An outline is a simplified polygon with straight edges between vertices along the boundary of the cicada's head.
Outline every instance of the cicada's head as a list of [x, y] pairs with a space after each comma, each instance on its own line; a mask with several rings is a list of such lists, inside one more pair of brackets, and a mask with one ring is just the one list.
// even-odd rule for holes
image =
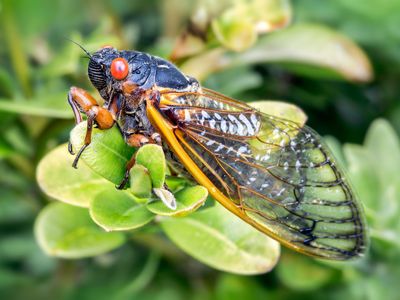
[[152, 86], [154, 81], [154, 76], [151, 76], [152, 72], [151, 56], [137, 51], [119, 51], [116, 49], [108, 46], [102, 48], [90, 56], [90, 60], [88, 66], [88, 75], [90, 80], [94, 86], [99, 92], [106, 102], [116, 95], [121, 95], [125, 93], [128, 85], [131, 92], [132, 87], [146, 89]]

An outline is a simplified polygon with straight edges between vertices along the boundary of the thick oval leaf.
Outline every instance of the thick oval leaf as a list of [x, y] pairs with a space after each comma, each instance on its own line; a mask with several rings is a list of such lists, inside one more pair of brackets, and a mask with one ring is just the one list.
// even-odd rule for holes
[[290, 63], [295, 70], [307, 72], [307, 75], [312, 74], [305, 66], [315, 66], [320, 68], [318, 76], [322, 76], [326, 74], [328, 78], [333, 74], [337, 75], [351, 81], [367, 82], [371, 80], [373, 76], [371, 64], [366, 55], [354, 42], [336, 31], [320, 25], [308, 24], [299, 24], [271, 34], [260, 39], [259, 43], [248, 51], [236, 56], [236, 63], [241, 64], [249, 64], [263, 62], [269, 62]]
[[366, 204], [368, 208], [373, 210], [367, 210], [368, 214], [372, 213], [380, 207], [380, 195], [381, 191], [379, 179], [373, 160], [366, 149], [359, 145], [346, 144], [343, 148], [346, 159], [348, 163], [348, 171], [354, 185], [358, 193], [364, 204]]
[[174, 194], [177, 202], [177, 206], [175, 210], [170, 209], [161, 201], [155, 201], [147, 204], [147, 208], [152, 212], [159, 215], [180, 217], [185, 216], [194, 211], [198, 209], [206, 201], [208, 194], [207, 189], [202, 186], [194, 186], [185, 188]]
[[228, 211], [218, 204], [215, 206], [193, 214], [183, 218], [166, 218], [161, 220], [161, 226], [170, 239], [182, 249], [190, 255], [202, 262], [214, 268], [225, 271], [241, 274], [258, 274], [268, 272], [274, 267], [278, 260], [280, 253], [280, 244], [258, 231]]
[[63, 144], [54, 149], [43, 158], [38, 165], [36, 175], [38, 183], [43, 192], [52, 198], [77, 206], [88, 207], [91, 200], [99, 193], [109, 189], [114, 189], [114, 185], [95, 173], [84, 164], [81, 164], [77, 170], [72, 167], [73, 157], [68, 153], [67, 144]]
[[[115, 184], [119, 184], [123, 180], [127, 162], [132, 156], [135, 150], [134, 148], [128, 146], [124, 141], [120, 132], [116, 126], [106, 130], [93, 129], [92, 137], [92, 141], [82, 154], [81, 159], [94, 171], [103, 177]], [[82, 147], [86, 131], [86, 122], [80, 122], [71, 132], [70, 138], [74, 151], [77, 152]], [[77, 164], [79, 169], [81, 164]]]
[[138, 228], [145, 225], [153, 220], [154, 216], [146, 207], [145, 205], [136, 203], [132, 196], [130, 196], [126, 191], [122, 191], [114, 189], [98, 195], [90, 204], [90, 215], [97, 224], [107, 231], [128, 230]]
[[374, 165], [379, 176], [382, 182], [386, 182], [388, 180], [397, 184], [400, 180], [399, 165], [400, 167], [400, 140], [394, 129], [389, 122], [383, 119], [378, 119], [372, 123], [367, 133], [365, 140], [365, 147], [370, 157], [371, 161]]
[[256, 101], [248, 103], [253, 107], [259, 110], [264, 113], [293, 121], [300, 125], [304, 125], [307, 121], [307, 117], [302, 109], [292, 104], [284, 102], [278, 101], [267, 101], [261, 100], [263, 101]]
[[400, 227], [399, 217], [400, 179], [398, 168], [400, 161], [400, 142], [394, 130], [386, 120], [375, 120], [369, 129], [366, 138], [364, 146], [354, 145], [349, 144], [344, 146], [344, 153], [349, 165], [349, 172], [358, 191], [366, 206], [366, 211], [371, 229], [371, 236], [373, 240], [374, 249], [379, 252], [385, 253], [393, 246], [398, 247], [399, 243], [398, 234]]
[[202, 81], [209, 75], [219, 70], [227, 68], [233, 66], [233, 61], [227, 57], [228, 50], [222, 47], [218, 47], [207, 51], [203, 52], [195, 56], [191, 57], [185, 61], [180, 65], [180, 69], [185, 73], [195, 78], [200, 81]]
[[136, 197], [140, 199], [144, 199], [144, 202], [146, 202], [148, 197], [149, 198], [150, 198], [152, 193], [152, 185], [151, 178], [149, 174], [149, 171], [144, 166], [137, 164], [133, 166], [133, 167], [130, 171], [130, 190], [132, 194]]
[[165, 180], [166, 168], [166, 162], [164, 153], [161, 147], [157, 145], [153, 144], [147, 144], [142, 147], [137, 151], [136, 156], [136, 164], [139, 164], [143, 166], [149, 171], [152, 182], [153, 188], [162, 188]]
[[48, 255], [66, 258], [78, 258], [94, 256], [107, 252], [120, 246], [124, 241], [124, 235], [116, 232], [110, 233], [105, 232], [94, 223], [90, 217], [87, 209], [72, 206], [60, 203], [53, 203], [44, 208], [37, 217], [34, 230], [36, 238], [40, 246]]

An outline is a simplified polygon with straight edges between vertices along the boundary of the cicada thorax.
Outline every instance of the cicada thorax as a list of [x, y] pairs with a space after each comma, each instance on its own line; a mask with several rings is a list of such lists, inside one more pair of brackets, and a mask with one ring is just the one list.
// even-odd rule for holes
[[117, 122], [126, 141], [133, 134], [139, 133], [149, 137], [153, 135], [155, 131], [146, 114], [146, 99], [150, 96], [155, 97], [164, 90], [180, 92], [196, 92], [199, 88], [199, 84], [197, 80], [191, 77], [185, 75], [177, 69], [174, 65], [163, 59], [146, 54], [144, 58], [148, 59], [146, 74], [150, 76], [144, 81], [143, 85], [139, 85], [135, 82], [127, 80], [122, 85], [122, 90], [121, 97], [119, 98]]

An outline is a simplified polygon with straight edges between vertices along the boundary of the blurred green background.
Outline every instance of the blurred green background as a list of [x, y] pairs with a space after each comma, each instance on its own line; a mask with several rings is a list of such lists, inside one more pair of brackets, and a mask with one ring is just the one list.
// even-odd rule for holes
[[[120, 290], [127, 291], [123, 297], [132, 299], [400, 299], [397, 285], [400, 281], [400, 145], [398, 137], [400, 130], [400, 2], [396, 0], [344, 0], [252, 1], [254, 8], [244, 11], [247, 1], [225, 0], [217, 5], [212, 1], [147, 0], [84, 1], [70, 0], [2, 0], [0, 7], [0, 299], [114, 299]], [[79, 48], [67, 39], [73, 39], [91, 52], [108, 43], [122, 49], [134, 49], [173, 59], [184, 71], [201, 79], [204, 85], [233, 97], [249, 101], [264, 99], [285, 100], [302, 108], [309, 117], [308, 124], [324, 136], [348, 169], [348, 173], [365, 205], [371, 233], [371, 245], [369, 253], [359, 261], [343, 263], [327, 263], [299, 255], [285, 249], [275, 269], [264, 275], [242, 276], [216, 271], [187, 256], [167, 240], [161, 238], [133, 240], [118, 250], [91, 259], [67, 260], [48, 257], [39, 248], [33, 236], [33, 223], [39, 211], [50, 200], [39, 190], [35, 177], [36, 166], [42, 157], [57, 145], [66, 142], [73, 126], [72, 113], [66, 102], [66, 95], [70, 86], [75, 85], [92, 90], [86, 75], [87, 62]], [[266, 7], [266, 13], [256, 9], [258, 5]]]

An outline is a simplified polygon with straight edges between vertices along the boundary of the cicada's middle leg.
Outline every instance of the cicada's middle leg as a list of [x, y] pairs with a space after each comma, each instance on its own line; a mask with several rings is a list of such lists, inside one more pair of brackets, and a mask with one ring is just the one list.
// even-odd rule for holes
[[[97, 102], [86, 90], [79, 88], [72, 86], [68, 94], [68, 101], [72, 108], [75, 118], [75, 124], [82, 122], [82, 118], [81, 113], [87, 114], [87, 129], [83, 146], [80, 149], [77, 153], [72, 166], [76, 168], [80, 157], [83, 152], [91, 142], [92, 129], [95, 122], [99, 129], [108, 129], [112, 127], [114, 123], [114, 119], [112, 114], [106, 109], [100, 106]], [[74, 154], [71, 143], [69, 143], [68, 148], [70, 153]]]

